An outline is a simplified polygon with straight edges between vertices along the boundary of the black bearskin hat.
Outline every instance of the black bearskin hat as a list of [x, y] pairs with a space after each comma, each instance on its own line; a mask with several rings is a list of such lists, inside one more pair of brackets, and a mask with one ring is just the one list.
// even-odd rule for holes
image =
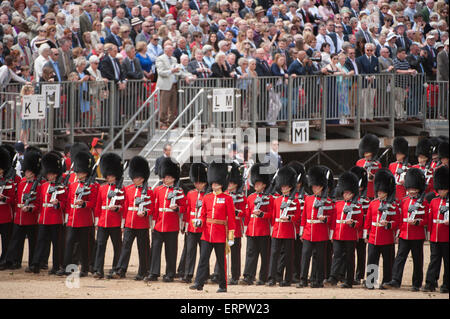
[[76, 157], [77, 153], [81, 151], [89, 152], [90, 151], [88, 146], [87, 145], [87, 144], [79, 142], [77, 142], [73, 144], [70, 149], [70, 156], [72, 160]]
[[429, 141], [431, 145], [432, 150], [432, 154], [438, 154], [438, 148], [439, 144], [443, 141], [440, 137], [431, 137], [430, 136]]
[[73, 169], [74, 172], [79, 173], [87, 173], [89, 176], [92, 172], [92, 169], [95, 163], [95, 160], [91, 153], [87, 151], [79, 151], [73, 159], [74, 164]]
[[330, 186], [330, 178], [332, 176], [331, 172], [327, 167], [323, 166], [314, 166], [308, 170], [308, 184], [310, 187], [314, 186], [312, 185], [321, 186], [325, 188]]
[[2, 146], [0, 146], [0, 169], [3, 169], [5, 175], [9, 171], [11, 167], [11, 161], [10, 154], [7, 149]]
[[158, 175], [161, 179], [165, 178], [166, 176], [170, 176], [174, 178], [177, 182], [179, 180], [180, 176], [180, 168], [179, 164], [173, 159], [168, 157], [167, 158], [163, 158], [161, 162], [160, 163]]
[[211, 185], [215, 183], [222, 185], [222, 191], [226, 191], [227, 190], [229, 181], [228, 182], [229, 174], [229, 170], [228, 172], [229, 165], [225, 163], [217, 163], [213, 162], [209, 164], [209, 165], [207, 173], [208, 184]]
[[422, 170], [417, 168], [410, 168], [406, 173], [405, 177], [405, 181], [404, 185], [406, 189], [410, 188], [419, 189], [421, 193], [425, 190], [426, 186], [425, 176]]
[[254, 164], [251, 169], [250, 173], [251, 177], [251, 184], [254, 186], [257, 182], [261, 182], [267, 186], [265, 187], [269, 187], [271, 183], [273, 174], [268, 174], [264, 171], [269, 169], [269, 165], [267, 164]]
[[374, 158], [377, 154], [378, 154], [380, 141], [378, 137], [372, 134], [368, 133], [361, 140], [359, 146], [359, 154], [360, 158], [364, 157], [364, 153], [368, 152], [372, 153]]
[[42, 157], [40, 153], [32, 151], [31, 151], [24, 153], [24, 156], [22, 168], [23, 172], [27, 171], [32, 171], [36, 176], [40, 174], [41, 168], [41, 159]]
[[150, 170], [148, 162], [146, 159], [140, 156], [136, 156], [131, 159], [129, 166], [129, 176], [131, 180], [136, 179], [134, 178], [140, 177], [144, 178], [144, 181], [148, 179], [150, 175]]
[[281, 187], [287, 185], [295, 189], [297, 185], [297, 174], [294, 168], [293, 168], [289, 166], [285, 166], [280, 169], [279, 168], [278, 174], [276, 178], [276, 188], [280, 191], [281, 191]]
[[436, 191], [441, 190], [448, 190], [449, 188], [449, 168], [446, 166], [442, 166], [435, 170], [435, 171], [433, 179], [434, 188]]
[[5, 149], [9, 154], [10, 163], [12, 164], [15, 156], [16, 156], [17, 153], [15, 149], [12, 145], [8, 144], [2, 144], [1, 147]]
[[117, 180], [121, 179], [123, 175], [123, 164], [120, 156], [114, 153], [110, 152], [108, 153], [102, 154], [100, 161], [100, 168], [102, 176], [106, 178], [108, 176], [115, 176]]
[[403, 137], [396, 137], [393, 141], [393, 154], [395, 155], [398, 153], [408, 156], [409, 151], [408, 150], [409, 145], [407, 140]]
[[190, 168], [190, 172], [189, 175], [192, 183], [206, 183], [208, 182], [207, 173], [207, 165], [204, 163], [193, 163]]
[[355, 166], [350, 169], [350, 172], [354, 173], [358, 178], [358, 185], [363, 188], [362, 191], [363, 192], [366, 190], [368, 182], [368, 176], [367, 172], [364, 168], [357, 166]]
[[390, 170], [385, 168], [380, 168], [375, 175], [374, 182], [375, 197], [377, 197], [377, 195], [378, 191], [382, 191], [387, 193], [389, 197], [395, 193], [396, 189], [396, 185], [395, 178], [391, 171]]
[[339, 177], [337, 187], [337, 194], [342, 195], [345, 191], [349, 191], [355, 195], [355, 196], [359, 196], [359, 180], [357, 176], [353, 173], [349, 171], [345, 172]]
[[440, 143], [438, 147], [439, 160], [440, 159], [445, 158], [449, 158], [449, 143], [444, 141], [445, 142]]
[[229, 174], [229, 183], [233, 183], [238, 185], [238, 189], [242, 186], [243, 182], [243, 176], [238, 165], [235, 163], [233, 163]]
[[426, 138], [421, 140], [420, 140], [417, 145], [415, 155], [418, 157], [420, 155], [426, 156], [429, 159], [433, 158], [432, 157], [432, 145], [430, 141], [430, 139]]
[[61, 158], [56, 152], [52, 151], [43, 156], [42, 159], [42, 172], [44, 176], [45, 176], [50, 173], [55, 174], [59, 176], [63, 173], [63, 170]]
[[[296, 171], [297, 175], [297, 179], [299, 180], [299, 184], [301, 182], [303, 187], [307, 183], [305, 166], [301, 163], [298, 161], [292, 161], [288, 163], [288, 166], [293, 168]], [[298, 176], [298, 175], [301, 175], [299, 179]]]

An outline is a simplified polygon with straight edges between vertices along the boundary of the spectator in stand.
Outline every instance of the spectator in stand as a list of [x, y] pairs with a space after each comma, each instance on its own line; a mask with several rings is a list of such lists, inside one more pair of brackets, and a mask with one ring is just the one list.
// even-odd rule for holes
[[358, 66], [358, 69], [365, 77], [363, 81], [363, 85], [359, 110], [362, 121], [365, 122], [366, 120], [373, 121], [374, 113], [374, 99], [376, 91], [376, 81], [374, 76], [370, 75], [379, 73], [379, 65], [378, 58], [374, 55], [375, 49], [375, 45], [371, 43], [367, 43], [365, 46], [365, 54], [357, 58], [356, 62]]
[[142, 68], [142, 71], [146, 80], [153, 80], [153, 75], [152, 68], [153, 64], [151, 59], [147, 52], [147, 45], [145, 41], [141, 41], [136, 43], [136, 57], [139, 61]]

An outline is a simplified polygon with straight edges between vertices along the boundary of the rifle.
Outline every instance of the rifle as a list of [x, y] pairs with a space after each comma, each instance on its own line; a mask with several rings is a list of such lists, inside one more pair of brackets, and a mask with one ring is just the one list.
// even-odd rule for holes
[[[313, 206], [315, 207], [313, 208], [318, 208], [317, 218], [322, 217], [323, 215], [324, 210], [329, 210], [333, 208], [329, 206], [325, 206], [326, 203], [330, 203], [328, 200], [328, 193], [329, 191], [328, 186], [326, 186], [323, 192], [321, 199], [319, 200], [316, 199]], [[328, 180], [330, 172], [331, 171], [328, 171], [326, 177], [327, 181]]]
[[[356, 215], [362, 213], [362, 209], [358, 211], [355, 212], [354, 209], [358, 204], [359, 206], [359, 200], [357, 195], [355, 194], [350, 205], [345, 205], [343, 211], [343, 212], [347, 214], [345, 220], [347, 221], [352, 220], [353, 215]], [[361, 179], [359, 183], [360, 185], [361, 183]]]
[[0, 195], [3, 195], [4, 190], [7, 189], [12, 189], [13, 187], [13, 185], [12, 184], [8, 186], [7, 186], [9, 182], [13, 182], [14, 177], [15, 175], [15, 171], [14, 167], [11, 167], [5, 175], [3, 180], [0, 181]]
[[[288, 216], [288, 212], [293, 210], [291, 207], [292, 204], [295, 199], [295, 195], [297, 194], [295, 187], [291, 192], [291, 193], [287, 202], [284, 202], [282, 203], [280, 208], [283, 210], [280, 216], [280, 218], [287, 218]], [[300, 173], [297, 177], [296, 184], [297, 185], [300, 180], [302, 176]]]
[[[109, 191], [107, 196], [110, 201], [109, 206], [114, 207], [117, 200], [123, 200], [124, 198], [124, 192], [122, 189], [124, 178], [123, 174], [121, 178], [116, 184], [115, 190], [111, 190]], [[124, 172], [125, 171], [127, 164], [126, 162], [123, 167]]]
[[19, 208], [30, 206], [31, 203], [36, 200], [36, 196], [37, 192], [36, 191], [37, 187], [39, 184], [41, 179], [41, 175], [38, 175], [38, 176], [34, 181], [32, 185], [31, 189], [29, 193], [23, 195], [23, 204], [20, 205]]
[[[90, 185], [95, 181], [96, 175], [96, 169], [99, 164], [100, 158], [99, 158], [92, 169], [91, 173], [82, 187], [77, 189], [76, 192], [77, 197], [76, 201], [78, 201], [82, 200], [83, 196], [85, 196], [91, 194], [91, 190]], [[75, 205], [74, 209], [75, 208], [81, 208], [81, 206]]]
[[[198, 194], [196, 206], [196, 210], [195, 217], [192, 221], [194, 228], [202, 227], [201, 226], [201, 212], [203, 207], [203, 203], [200, 199], [201, 192], [198, 193]], [[211, 192], [211, 188], [209, 185], [206, 191], [205, 190], [205, 195]]]
[[444, 221], [449, 221], [449, 197], [447, 194], [446, 201], [446, 205], [444, 205], [440, 206], [439, 211], [440, 214], [444, 214]]
[[400, 184], [401, 181], [404, 181], [405, 175], [409, 168], [407, 167], [408, 163], [406, 157], [402, 164], [402, 168], [398, 168], [396, 172], [397, 175], [399, 175], [398, 179], [398, 183], [396, 184]]
[[176, 184], [173, 191], [168, 195], [167, 200], [170, 200], [170, 207], [175, 206], [178, 199], [180, 199], [184, 198], [184, 193], [180, 186], [180, 179], [179, 179]]
[[368, 175], [373, 175], [372, 172], [374, 169], [378, 168], [376, 165], [376, 163], [380, 161], [388, 152], [391, 148], [391, 146], [388, 146], [384, 152], [380, 155], [369, 161], [366, 161], [364, 168], [367, 171]]
[[[387, 217], [396, 215], [396, 213], [397, 212], [389, 210], [395, 208], [393, 204], [392, 204], [395, 200], [395, 192], [394, 192], [385, 200], [387, 201], [382, 201], [378, 209], [378, 211], [382, 212], [382, 216], [380, 217], [379, 221], [386, 221]], [[387, 229], [387, 226], [384, 227]]]
[[138, 214], [144, 212], [144, 206], [151, 204], [151, 196], [148, 196], [148, 181], [146, 180], [143, 186], [143, 189], [140, 197], [136, 197], [135, 200], [135, 206], [138, 206]]
[[[68, 174], [66, 177], [64, 182], [62, 182], [62, 175], [60, 175], [54, 186], [50, 186], [48, 189], [48, 193], [51, 194], [50, 202], [56, 200], [57, 196], [57, 195], [62, 194], [65, 192], [65, 188], [68, 182], [68, 180], [70, 176]], [[57, 208], [56, 205], [53, 205], [54, 208]]]
[[[424, 209], [423, 202], [425, 199], [426, 192], [424, 190], [421, 195], [417, 201], [412, 205], [410, 204], [409, 208], [408, 209], [408, 213], [410, 213], [410, 215], [408, 219], [408, 221], [412, 221], [416, 219], [416, 215], [424, 215], [425, 213]], [[420, 212], [419, 210], [420, 208]]]

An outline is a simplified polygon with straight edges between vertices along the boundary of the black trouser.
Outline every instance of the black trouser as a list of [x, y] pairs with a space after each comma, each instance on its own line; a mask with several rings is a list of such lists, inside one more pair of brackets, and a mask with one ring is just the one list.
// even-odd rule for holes
[[357, 241], [356, 245], [357, 263], [355, 276], [356, 280], [363, 280], [365, 277], [366, 254], [366, 244], [363, 238], [361, 238]]
[[157, 276], [157, 278], [160, 274], [161, 262], [161, 256], [162, 246], [164, 242], [165, 247], [166, 269], [166, 276], [170, 278], [174, 278], [176, 270], [177, 246], [178, 242], [177, 241], [178, 231], [174, 232], [159, 232], [155, 230], [152, 233], [152, 247], [151, 245], [152, 256], [150, 264], [150, 275]]
[[[235, 238], [234, 240], [234, 244], [230, 247], [231, 253], [230, 251], [231, 259], [229, 262], [231, 263], [231, 273], [232, 279], [237, 280], [239, 280], [241, 271], [241, 238]], [[216, 277], [219, 271], [219, 266], [217, 262], [217, 260], [215, 266], [214, 270], [214, 274]]]
[[104, 264], [105, 254], [108, 238], [112, 238], [111, 239], [113, 246], [114, 253], [112, 266], [112, 270], [115, 272], [120, 255], [122, 244], [121, 227], [112, 227], [108, 228], [102, 227], [98, 227], [97, 234], [97, 244], [95, 260], [95, 265], [94, 267], [95, 271], [101, 274], [104, 274]]
[[411, 250], [413, 261], [413, 270], [412, 285], [419, 288], [422, 286], [423, 278], [423, 261], [424, 263], [423, 248], [424, 240], [406, 240], [399, 237], [398, 251], [393, 266], [392, 274], [393, 280], [401, 284], [403, 275], [404, 267], [409, 253]]
[[12, 236], [7, 250], [6, 261], [9, 264], [13, 264], [17, 263], [21, 266], [23, 252], [24, 248], [25, 238], [28, 238], [28, 245], [29, 249], [28, 256], [28, 265], [31, 266], [33, 260], [37, 234], [37, 225], [28, 225], [22, 226], [15, 224], [13, 226]]
[[89, 266], [95, 270], [94, 264], [95, 266], [96, 249], [97, 245], [95, 237], [95, 226], [91, 226], [89, 230], [88, 241], [88, 250]]
[[258, 261], [258, 257], [261, 256], [260, 270], [259, 275], [259, 280], [266, 282], [268, 275], [268, 267], [270, 259], [270, 236], [248, 236], [247, 241], [246, 258], [244, 271], [243, 276], [253, 281], [256, 276], [257, 265]]
[[62, 236], [62, 224], [57, 224], [53, 225], [38, 225], [38, 232], [36, 248], [32, 265], [36, 267], [39, 267], [44, 264], [48, 263], [50, 244], [53, 246], [52, 261], [53, 262], [52, 269], [58, 271], [63, 261], [61, 253], [62, 253], [61, 247], [64, 244]]
[[122, 247], [119, 259], [117, 265], [117, 270], [121, 270], [126, 273], [128, 266], [131, 254], [132, 247], [135, 237], [137, 240], [137, 244], [139, 259], [139, 264], [138, 275], [143, 276], [147, 275], [149, 271], [149, 260], [150, 246], [149, 229], [137, 229], [125, 228], [123, 235], [123, 240]]
[[444, 261], [444, 269], [443, 282], [442, 286], [448, 288], [449, 286], [449, 242], [430, 242], [430, 261], [426, 275], [426, 285], [434, 287], [436, 283], [436, 279], [438, 278], [442, 260]]
[[186, 276], [185, 275], [186, 258], [187, 244], [187, 233], [184, 234], [184, 239], [183, 248], [180, 260], [178, 265], [177, 272], [177, 276], [182, 277]]
[[[349, 241], [333, 240], [333, 256], [330, 274], [329, 278], [338, 281], [343, 273], [345, 274], [345, 281], [348, 285], [352, 286], [354, 278], [355, 268], [355, 251], [356, 241]], [[342, 266], [346, 267], [342, 270]]]
[[[332, 243], [329, 239], [326, 243], [325, 247], [324, 256], [324, 261], [323, 265], [324, 269], [324, 278], [328, 278], [330, 276], [333, 252], [333, 245]], [[315, 282], [317, 277], [317, 272], [318, 268], [317, 263], [317, 253], [313, 251], [311, 269], [312, 267], [311, 274], [311, 281]]]
[[[298, 279], [300, 278], [301, 257], [303, 244], [300, 238], [301, 237], [297, 237], [294, 242], [293, 266], [293, 278]], [[277, 281], [281, 281], [282, 275], [283, 270], [285, 266], [285, 253], [282, 249], [281, 253], [277, 271]]]
[[[197, 245], [200, 249], [201, 247], [201, 241], [200, 239], [202, 235], [202, 233], [194, 233], [188, 232], [186, 235], [185, 239], [186, 245], [186, 255], [184, 271], [184, 277], [190, 279], [193, 277], [194, 273], [195, 265], [197, 254]], [[208, 269], [208, 277], [209, 275], [209, 267]]]
[[300, 281], [307, 282], [309, 271], [309, 267], [313, 251], [316, 256], [316, 262], [315, 264], [316, 270], [313, 269], [314, 276], [312, 276], [312, 282], [319, 284], [323, 284], [324, 277], [325, 263], [325, 253], [326, 249], [327, 241], [312, 242], [307, 240], [303, 240], [302, 261], [301, 268]]
[[[288, 282], [288, 283], [292, 282], [292, 262], [294, 243], [294, 239], [286, 239], [272, 238], [271, 243], [271, 247], [269, 269], [269, 280], [277, 280], [277, 274], [279, 259], [282, 249], [285, 253], [285, 267], [286, 271], [284, 277], [284, 281]], [[283, 269], [281, 272], [281, 281], [283, 278]]]
[[[393, 253], [392, 253], [394, 248], [394, 244], [384, 245], [375, 245], [368, 243], [368, 249], [367, 268], [370, 265], [374, 265], [379, 266], [379, 260], [381, 254], [383, 261], [383, 279], [381, 284], [389, 282], [392, 280]], [[367, 275], [371, 275], [368, 272]]]
[[4, 263], [6, 260], [6, 256], [8, 247], [11, 237], [13, 225], [12, 221], [11, 222], [7, 223], [0, 224], [0, 232], [1, 240], [2, 246], [1, 244], [2, 252], [0, 258], [0, 264]]
[[226, 289], [227, 285], [226, 271], [225, 250], [225, 243], [212, 243], [202, 240], [201, 239], [200, 250], [200, 258], [198, 266], [195, 281], [195, 285], [202, 287], [209, 276], [209, 262], [211, 253], [213, 249], [214, 249], [218, 266], [218, 279], [220, 288]]
[[89, 246], [88, 242], [89, 238], [89, 231], [90, 226], [86, 227], [74, 227], [66, 226], [66, 238], [63, 267], [63, 270], [66, 270], [66, 267], [71, 264], [74, 264], [73, 257], [73, 251], [75, 242], [78, 242], [78, 248], [80, 252], [81, 262], [81, 272], [89, 272]]

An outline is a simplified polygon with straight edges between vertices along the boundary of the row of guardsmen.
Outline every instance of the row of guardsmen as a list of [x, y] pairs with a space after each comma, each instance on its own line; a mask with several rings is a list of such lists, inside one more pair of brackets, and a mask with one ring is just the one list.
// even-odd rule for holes
[[[104, 264], [107, 241], [111, 238], [114, 252], [111, 270], [106, 278], [117, 279], [126, 277], [133, 243], [136, 238], [140, 266], [134, 280], [157, 281], [160, 276], [162, 245], [165, 249], [166, 269], [162, 281], [171, 282], [178, 276], [183, 282], [192, 283], [190, 289], [201, 290], [208, 279], [219, 284], [218, 292], [227, 292], [227, 285], [245, 284], [289, 286], [296, 282], [298, 288], [309, 286], [313, 288], [336, 286], [340, 280], [342, 288], [350, 288], [365, 279], [365, 265], [378, 265], [381, 255], [384, 262], [381, 289], [400, 288], [405, 263], [410, 250], [413, 257], [412, 291], [419, 291], [422, 286], [424, 257], [423, 248], [426, 238], [430, 241], [430, 261], [423, 291], [433, 291], [437, 288], [442, 259], [444, 263], [444, 276], [440, 291], [448, 294], [448, 238], [448, 140], [425, 138], [420, 141], [416, 149], [419, 164], [412, 166], [408, 162], [409, 147], [406, 139], [398, 137], [393, 140], [392, 151], [397, 160], [386, 168], [381, 167], [379, 152], [379, 138], [369, 133], [362, 138], [359, 148], [360, 159], [355, 166], [341, 175], [335, 185], [333, 172], [325, 166], [313, 166], [306, 172], [304, 165], [294, 160], [275, 172], [269, 163], [253, 165], [250, 170], [250, 180], [253, 193], [247, 197], [249, 190], [241, 167], [235, 163], [193, 163], [190, 169], [190, 179], [195, 188], [186, 194], [181, 186], [180, 166], [168, 157], [163, 160], [159, 169], [160, 184], [153, 189], [147, 184], [150, 172], [147, 160], [137, 155], [129, 163], [129, 174], [132, 184], [124, 187], [124, 164], [119, 156], [113, 153], [103, 153], [97, 162], [84, 144], [75, 142], [70, 151], [70, 161], [54, 151], [44, 154], [31, 147], [25, 152], [22, 168], [25, 176], [21, 179], [15, 175], [14, 162], [18, 157], [7, 145], [0, 146], [0, 231], [2, 242], [0, 270], [21, 268], [25, 237], [30, 245], [27, 272], [39, 273], [49, 259], [50, 243], [53, 248], [53, 264], [49, 274], [68, 275], [67, 265], [81, 264], [80, 276], [87, 276], [90, 270], [97, 279], [105, 278]], [[186, 234], [180, 264], [176, 270], [179, 231]], [[244, 272], [241, 280], [241, 239], [245, 234], [247, 241]], [[213, 249], [217, 263], [211, 276], [208, 264]], [[95, 179], [97, 166], [106, 180], [101, 186]], [[197, 247], [201, 249], [194, 281]], [[227, 278], [227, 261], [231, 270], [231, 278]], [[374, 289], [373, 285], [363, 281], [365, 288]], [[261, 262], [257, 281], [258, 258]], [[395, 242], [399, 249], [395, 257]]]

